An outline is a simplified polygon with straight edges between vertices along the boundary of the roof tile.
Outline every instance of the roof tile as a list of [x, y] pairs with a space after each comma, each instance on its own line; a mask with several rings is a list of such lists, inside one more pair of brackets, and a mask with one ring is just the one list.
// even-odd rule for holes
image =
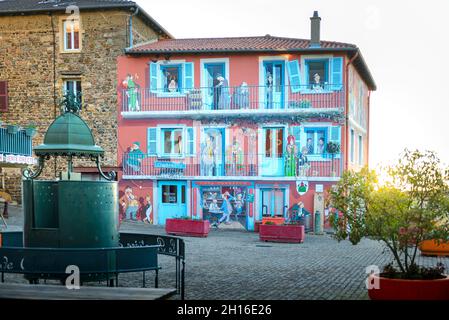
[[[209, 52], [232, 51], [284, 51], [302, 49], [308, 49], [310, 44], [310, 40], [292, 38], [278, 37], [267, 35], [266, 36], [221, 38], [200, 38], [178, 39], [171, 39], [138, 45], [126, 51], [130, 53], [170, 53], [174, 52], [178, 53], [187, 52]], [[353, 44], [325, 41], [321, 41], [321, 48], [334, 49], [356, 49], [357, 47]]]

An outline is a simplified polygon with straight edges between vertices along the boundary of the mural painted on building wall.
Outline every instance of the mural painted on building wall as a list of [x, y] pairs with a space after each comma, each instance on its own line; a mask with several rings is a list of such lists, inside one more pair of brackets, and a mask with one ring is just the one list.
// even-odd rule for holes
[[368, 91], [365, 85], [355, 70], [352, 67], [348, 75], [349, 81], [349, 114], [352, 119], [364, 129], [368, 128], [367, 127], [367, 116], [366, 112], [367, 108], [366, 104]]
[[229, 225], [238, 228], [244, 228], [246, 224], [247, 204], [247, 187], [239, 187], [231, 186], [233, 187], [221, 186], [212, 186], [210, 187], [203, 187], [201, 191], [201, 200], [203, 212], [203, 219], [210, 221], [212, 226], [217, 228], [221, 225]]
[[150, 195], [148, 192], [141, 195], [136, 195], [133, 187], [127, 184], [123, 189], [119, 191], [120, 199], [119, 197], [120, 209], [120, 220], [142, 221], [143, 223], [153, 224], [153, 203]]

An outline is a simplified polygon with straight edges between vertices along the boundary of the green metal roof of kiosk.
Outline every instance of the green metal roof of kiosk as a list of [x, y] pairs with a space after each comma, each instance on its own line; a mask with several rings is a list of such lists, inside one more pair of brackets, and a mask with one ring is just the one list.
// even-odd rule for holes
[[46, 132], [44, 139], [44, 143], [34, 148], [35, 154], [38, 155], [77, 155], [81, 156], [100, 155], [104, 153], [103, 149], [95, 144], [94, 138], [91, 131], [88, 126], [77, 114], [70, 112], [65, 112], [55, 119]]

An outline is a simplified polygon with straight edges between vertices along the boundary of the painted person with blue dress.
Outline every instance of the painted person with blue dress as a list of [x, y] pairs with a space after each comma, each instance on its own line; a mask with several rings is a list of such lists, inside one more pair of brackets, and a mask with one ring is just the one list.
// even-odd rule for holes
[[227, 190], [223, 195], [222, 193], [223, 202], [220, 209], [223, 213], [222, 217], [220, 218], [218, 222], [214, 223], [213, 226], [217, 228], [223, 222], [225, 222], [225, 224], [230, 224], [230, 217], [233, 211], [233, 208], [230, 201], [232, 201], [236, 199], [232, 196], [230, 194]]

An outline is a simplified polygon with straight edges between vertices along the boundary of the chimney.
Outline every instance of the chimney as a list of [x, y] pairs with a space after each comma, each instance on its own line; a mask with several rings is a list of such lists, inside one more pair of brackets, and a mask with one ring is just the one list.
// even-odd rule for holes
[[312, 48], [319, 48], [320, 46], [320, 23], [321, 19], [318, 14], [318, 11], [314, 11], [313, 17], [310, 18], [311, 22], [311, 39], [309, 47]]

